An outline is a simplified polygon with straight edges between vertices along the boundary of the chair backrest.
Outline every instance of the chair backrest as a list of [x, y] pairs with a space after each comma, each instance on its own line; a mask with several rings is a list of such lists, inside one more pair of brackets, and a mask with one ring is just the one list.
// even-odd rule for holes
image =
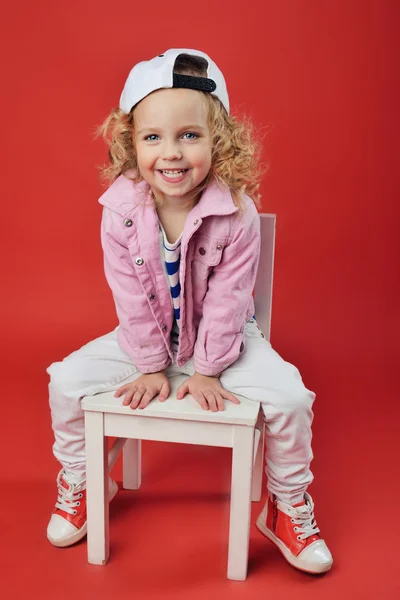
[[255, 313], [257, 322], [266, 339], [270, 340], [271, 323], [272, 303], [274, 263], [276, 220], [276, 214], [260, 214], [261, 236], [261, 248], [259, 266], [254, 291]]

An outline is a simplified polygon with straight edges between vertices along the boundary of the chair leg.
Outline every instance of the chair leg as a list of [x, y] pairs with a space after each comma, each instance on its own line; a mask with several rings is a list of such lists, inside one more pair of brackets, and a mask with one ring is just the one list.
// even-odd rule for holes
[[253, 468], [252, 495], [251, 499], [256, 502], [260, 501], [262, 494], [262, 487], [264, 470], [265, 446], [265, 422], [257, 422], [257, 428], [260, 432], [260, 436], [258, 444], [257, 452]]
[[88, 562], [92, 564], [105, 565], [109, 557], [109, 513], [108, 490], [108, 456], [107, 439], [104, 435], [104, 415], [99, 412], [85, 411], [86, 465], [87, 493], [87, 540]]
[[123, 447], [127, 440], [127, 438], [116, 438], [112, 446], [109, 450], [108, 457], [108, 463], [109, 473], [111, 472], [114, 466]]
[[251, 501], [251, 495], [253, 460], [254, 428], [246, 426], [235, 426], [233, 433], [231, 499], [228, 558], [228, 579], [244, 581], [247, 576], [250, 529]]
[[125, 444], [123, 450], [123, 488], [126, 489], [135, 490], [139, 489], [141, 485], [142, 455], [142, 444], [141, 440], [135, 439], [128, 439]]

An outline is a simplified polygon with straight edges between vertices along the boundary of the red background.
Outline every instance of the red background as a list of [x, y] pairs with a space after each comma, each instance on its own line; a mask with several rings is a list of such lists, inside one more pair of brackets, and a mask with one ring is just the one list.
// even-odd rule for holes
[[[79, 577], [81, 594], [99, 585], [124, 597], [131, 587], [125, 569], [135, 578], [134, 589], [158, 597], [196, 597], [192, 583], [200, 585], [202, 594], [237, 597], [274, 593], [274, 598], [299, 596], [333, 598], [341, 590], [351, 590], [353, 598], [395, 598], [393, 573], [399, 489], [397, 460], [399, 332], [398, 299], [399, 261], [397, 192], [399, 123], [399, 2], [379, 0], [259, 0], [248, 3], [128, 2], [82, 1], [34, 3], [15, 0], [1, 14], [2, 95], [2, 156], [3, 176], [1, 232], [2, 250], [2, 448], [1, 476], [5, 542], [8, 547], [10, 585], [20, 568], [21, 554], [30, 585], [52, 598], [61, 577], [66, 595], [75, 592], [74, 577]], [[96, 202], [102, 192], [95, 167], [107, 158], [102, 140], [93, 141], [93, 130], [116, 104], [130, 67], [171, 47], [197, 48], [211, 54], [226, 76], [233, 114], [251, 116], [264, 141], [264, 159], [271, 167], [262, 184], [263, 212], [277, 213], [277, 236], [271, 344], [287, 360], [297, 365], [307, 386], [316, 392], [312, 494], [316, 501], [317, 519], [337, 561], [330, 575], [318, 579], [293, 571], [254, 529], [254, 520], [261, 506], [254, 505], [248, 582], [242, 585], [225, 581], [229, 471], [229, 451], [191, 446], [144, 444], [144, 486], [131, 507], [129, 493], [117, 500], [111, 539], [115, 541], [114, 558], [104, 570], [87, 566], [85, 543], [60, 553], [45, 542], [45, 527], [55, 496], [56, 463], [51, 451], [52, 433], [47, 401], [47, 366], [117, 325], [112, 297], [104, 277], [99, 233], [101, 206]], [[170, 552], [158, 565], [158, 584], [150, 580], [159, 538], [167, 538], [171, 527]], [[159, 528], [149, 533], [149, 521], [159, 518]], [[185, 575], [177, 566], [184, 552]], [[134, 511], [140, 510], [140, 537]], [[223, 503], [212, 503], [222, 493]], [[128, 527], [133, 533], [124, 541]]]

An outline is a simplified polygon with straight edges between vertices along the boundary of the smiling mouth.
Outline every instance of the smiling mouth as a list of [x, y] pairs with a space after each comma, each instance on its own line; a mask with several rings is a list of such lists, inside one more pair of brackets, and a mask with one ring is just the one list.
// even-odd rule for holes
[[186, 173], [189, 169], [165, 169], [163, 170], [159, 170], [162, 174], [168, 177], [179, 177]]

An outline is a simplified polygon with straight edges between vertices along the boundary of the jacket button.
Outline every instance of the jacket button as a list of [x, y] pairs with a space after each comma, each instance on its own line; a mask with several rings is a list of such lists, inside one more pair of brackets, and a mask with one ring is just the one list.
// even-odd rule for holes
[[149, 297], [150, 301], [154, 302], [153, 301], [155, 300], [155, 296], [154, 294], [150, 294]]
[[243, 352], [244, 348], [244, 344], [242, 341], [240, 348], [240, 352]]
[[199, 221], [197, 218], [193, 223], [193, 225], [197, 225]]
[[125, 219], [124, 221], [124, 225], [128, 227], [131, 227], [133, 223], [131, 219]]
[[165, 324], [163, 324], [161, 328], [163, 332], [166, 332], [167, 330], [167, 325]]
[[199, 252], [201, 255], [205, 255], [206, 254], [206, 250], [202, 247], [200, 249], [199, 247]]
[[217, 250], [221, 251], [223, 248], [223, 246], [219, 244], [218, 246], [217, 244]]
[[265, 338], [265, 336], [262, 332], [261, 334], [261, 337], [264, 338]]
[[135, 259], [135, 263], [138, 265], [142, 265], [144, 264], [144, 260], [140, 257], [138, 257]]

